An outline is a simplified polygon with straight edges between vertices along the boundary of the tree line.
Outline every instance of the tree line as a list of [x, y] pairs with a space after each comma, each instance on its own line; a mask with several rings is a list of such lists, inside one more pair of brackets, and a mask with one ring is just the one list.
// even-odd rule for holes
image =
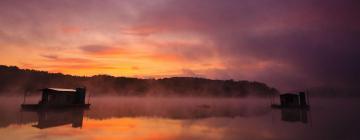
[[39, 71], [27, 69], [20, 69], [15, 66], [4, 66], [0, 65], [0, 95], [23, 95], [24, 93], [31, 94], [39, 94], [38, 90], [44, 88], [50, 87], [67, 88], [86, 87], [89, 93], [94, 96], [101, 95], [141, 96], [206, 96], [229, 97], [263, 96], [263, 97], [271, 95], [278, 94], [278, 90], [276, 88], [270, 87], [265, 84], [260, 82], [243, 80], [239, 81], [233, 80], [214, 80], [202, 78], [190, 77], [176, 77], [157, 79], [146, 79], [123, 77], [118, 77], [107, 75], [97, 75], [89, 77], [85, 76], [77, 76], [67, 75], [60, 73], [51, 73], [44, 71]]

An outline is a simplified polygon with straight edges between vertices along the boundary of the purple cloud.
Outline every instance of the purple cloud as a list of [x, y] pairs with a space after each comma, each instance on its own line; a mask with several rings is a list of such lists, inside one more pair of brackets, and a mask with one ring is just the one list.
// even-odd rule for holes
[[[204, 70], [200, 74], [210, 77], [225, 79], [231, 78], [238, 79], [259, 80], [281, 88], [290, 89], [296, 87], [327, 86], [352, 87], [360, 87], [360, 66], [358, 62], [360, 58], [360, 2], [356, 0], [283, 0], [272, 1], [267, 0], [154, 0], [150, 2], [146, 0], [127, 0], [123, 1], [107, 0], [76, 1], [70, 0], [61, 1], [49, 0], [34, 0], [25, 2], [13, 0], [9, 1], [3, 0], [0, 4], [0, 26], [4, 28], [0, 33], [0, 37], [12, 33], [5, 29], [18, 29], [31, 35], [28, 40], [39, 40], [45, 38], [49, 40], [58, 36], [51, 30], [59, 23], [76, 24], [105, 33], [117, 31], [121, 35], [121, 27], [141, 27], [148, 30], [142, 39], [166, 33], [172, 34], [183, 33], [189, 33], [197, 36], [212, 46], [210, 51], [208, 46], [199, 44], [189, 47], [180, 46], [164, 47], [158, 51], [170, 54], [175, 54], [193, 61], [204, 61], [208, 57], [218, 57], [224, 68]], [[97, 45], [79, 46], [83, 52], [94, 53], [110, 50], [110, 46]], [[185, 67], [183, 73], [190, 75], [197, 74]], [[113, 37], [122, 39], [120, 35]], [[97, 44], [92, 42], [84, 42], [90, 44]], [[110, 44], [114, 42], [105, 42]]]

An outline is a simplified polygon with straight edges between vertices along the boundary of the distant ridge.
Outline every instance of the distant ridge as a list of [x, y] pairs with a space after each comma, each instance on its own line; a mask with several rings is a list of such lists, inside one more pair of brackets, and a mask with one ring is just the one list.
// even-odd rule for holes
[[159, 79], [145, 79], [122, 77], [117, 77], [106, 75], [98, 75], [89, 77], [83, 76], [78, 76], [66, 75], [59, 73], [50, 73], [45, 71], [41, 71], [25, 69], [20, 69], [15, 66], [8, 66], [0, 65], [0, 95], [22, 95], [26, 92], [35, 94], [38, 89], [49, 87], [70, 88], [86, 86], [92, 95], [110, 95], [133, 96], [206, 96], [229, 97], [263, 96], [264, 97], [271, 95], [278, 94], [278, 90], [260, 82], [253, 81], [213, 80], [203, 78], [185, 77], [175, 77]]

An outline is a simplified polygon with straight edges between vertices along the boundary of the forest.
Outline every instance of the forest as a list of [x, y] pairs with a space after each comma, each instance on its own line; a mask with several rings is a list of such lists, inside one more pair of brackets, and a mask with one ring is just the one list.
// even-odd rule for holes
[[204, 96], [227, 97], [245, 97], [249, 96], [266, 97], [277, 94], [279, 93], [277, 89], [268, 86], [264, 83], [253, 81], [239, 80], [241, 81], [233, 80], [216, 80], [193, 77], [176, 77], [156, 79], [145, 79], [125, 77], [118, 77], [107, 75], [81, 76], [76, 76], [59, 73], [50, 73], [45, 71], [41, 71], [26, 69], [20, 69], [15, 66], [8, 66], [0, 65], [0, 95], [21, 95], [25, 94], [32, 95], [40, 94], [39, 89], [50, 87], [63, 88], [67, 88], [86, 87], [88, 92], [92, 95], [96, 96], [109, 95], [132, 96], [199, 96], [204, 97]]

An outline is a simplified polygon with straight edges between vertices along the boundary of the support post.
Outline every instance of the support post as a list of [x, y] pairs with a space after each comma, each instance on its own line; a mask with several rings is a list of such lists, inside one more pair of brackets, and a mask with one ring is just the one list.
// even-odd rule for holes
[[90, 104], [90, 93], [88, 93], [88, 104]]
[[23, 104], [25, 104], [26, 100], [26, 96], [27, 92], [25, 90], [24, 95]]

